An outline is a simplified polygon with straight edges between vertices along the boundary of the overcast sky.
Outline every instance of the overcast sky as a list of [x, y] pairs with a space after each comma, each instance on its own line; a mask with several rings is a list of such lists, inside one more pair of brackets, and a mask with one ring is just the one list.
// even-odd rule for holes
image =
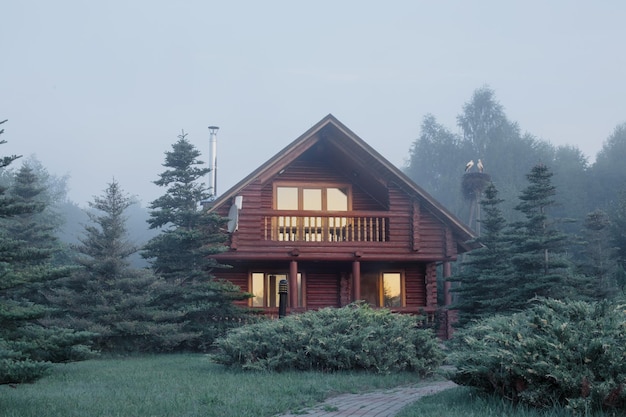
[[34, 155], [53, 175], [69, 175], [69, 198], [82, 205], [101, 193], [113, 178], [145, 205], [165, 192], [152, 183], [163, 170], [164, 156], [183, 129], [208, 163], [209, 125], [219, 125], [217, 187], [219, 195], [331, 112], [337, 118], [397, 166], [403, 167], [424, 115], [430, 113], [456, 133], [456, 117], [477, 88], [487, 85], [494, 90], [508, 117], [524, 130], [555, 145], [571, 144], [580, 148], [591, 160], [617, 125], [626, 121], [626, 1], [418, 1], [249, 1], [127, 0], [89, 1], [7, 0], [0, 9], [0, 120], [7, 119], [0, 154]]

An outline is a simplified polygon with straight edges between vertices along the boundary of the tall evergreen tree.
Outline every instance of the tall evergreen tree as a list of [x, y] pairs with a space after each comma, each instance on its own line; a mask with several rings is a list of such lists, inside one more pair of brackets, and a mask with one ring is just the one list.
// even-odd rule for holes
[[216, 282], [210, 274], [211, 268], [224, 267], [207, 256], [223, 250], [224, 237], [219, 231], [226, 220], [215, 215], [208, 215], [201, 208], [201, 203], [210, 197], [201, 179], [210, 172], [199, 159], [201, 153], [188, 141], [184, 132], [172, 146], [172, 150], [165, 153], [165, 170], [155, 184], [166, 188], [166, 193], [152, 202], [149, 223], [151, 228], [160, 228], [162, 232], [145, 245], [142, 255], [151, 261], [154, 271], [173, 285], [169, 293], [160, 298], [167, 308], [185, 312], [186, 330], [199, 335], [197, 339], [188, 343], [187, 347], [194, 350], [206, 350], [217, 336], [222, 335], [228, 328], [237, 323], [242, 311], [233, 304], [233, 300], [241, 300], [247, 297], [239, 288], [227, 282]]
[[623, 293], [626, 289], [626, 188], [618, 194], [617, 201], [613, 204], [609, 213], [610, 221], [610, 227], [609, 225], [612, 246], [615, 248], [615, 259], [617, 263], [616, 278], [616, 283]]
[[586, 216], [582, 233], [581, 251], [576, 263], [577, 271], [588, 279], [586, 288], [578, 288], [579, 292], [586, 294], [592, 299], [598, 300], [615, 297], [618, 289], [618, 273], [617, 250], [611, 238], [611, 223], [608, 214], [602, 210], [597, 209]]
[[510, 299], [512, 309], [524, 309], [527, 305], [527, 301], [536, 296], [561, 298], [571, 293], [570, 283], [566, 279], [569, 264], [564, 258], [566, 235], [560, 232], [556, 227], [556, 221], [550, 214], [550, 208], [554, 206], [556, 189], [551, 180], [553, 174], [545, 164], [537, 164], [527, 176], [529, 184], [519, 196], [520, 202], [515, 208], [525, 216], [523, 220], [513, 223], [510, 233], [510, 238], [513, 244], [511, 259], [513, 270], [513, 285]]
[[500, 209], [500, 204], [504, 201], [498, 197], [498, 191], [494, 184], [490, 183], [484, 191], [484, 196], [480, 203], [483, 211], [482, 226], [482, 234], [475, 240], [482, 245], [470, 253], [462, 264], [460, 273], [449, 279], [457, 284], [452, 290], [459, 296], [451, 308], [459, 311], [459, 325], [463, 326], [473, 320], [493, 314], [508, 312], [509, 308], [511, 266], [509, 262], [510, 254], [510, 246], [505, 237], [506, 222]]
[[[34, 301], [44, 285], [51, 280], [59, 278], [68, 271], [46, 265], [51, 253], [48, 247], [38, 247], [35, 242], [40, 235], [36, 226], [32, 228], [32, 216], [41, 211], [41, 204], [35, 201], [40, 190], [35, 187], [29, 192], [19, 187], [11, 193], [4, 188], [0, 188], [0, 383], [32, 381], [44, 375], [49, 366], [49, 361], [59, 361], [83, 357], [85, 349], [82, 344], [88, 335], [60, 327], [46, 325], [41, 322], [52, 310]], [[0, 168], [6, 167], [19, 156], [13, 156], [0, 158]], [[29, 180], [36, 180], [28, 175]]]
[[[14, 238], [23, 242], [32, 249], [28, 264], [35, 265], [50, 264], [51, 258], [64, 249], [55, 233], [61, 224], [55, 220], [56, 213], [50, 213], [50, 200], [46, 186], [38, 176], [28, 164], [23, 164], [21, 168], [16, 172], [9, 193], [16, 203], [32, 209], [28, 212], [16, 215], [6, 224], [7, 230]], [[39, 253], [34, 253], [36, 248]], [[62, 273], [68, 273], [67, 269]], [[48, 267], [49, 272], [53, 271]]]
[[552, 214], [564, 220], [563, 226], [563, 230], [569, 233], [578, 233], [584, 225], [584, 221], [587, 215], [592, 209], [592, 205], [589, 198], [590, 190], [589, 165], [586, 158], [579, 148], [572, 146], [560, 146], [556, 149], [554, 161], [551, 164], [554, 174], [553, 184], [560, 192], [555, 196], [557, 203], [552, 212]]
[[148, 271], [130, 268], [128, 257], [139, 249], [128, 240], [125, 223], [126, 219], [124, 213], [133, 202], [113, 179], [103, 194], [89, 203], [91, 210], [87, 212], [92, 223], [85, 226], [85, 232], [80, 244], [76, 248], [78, 255], [77, 262], [82, 268], [65, 281], [63, 286], [55, 291], [53, 299], [68, 315], [61, 319], [79, 329], [97, 333], [94, 346], [103, 351], [156, 351], [173, 350], [186, 338], [180, 331], [180, 312], [166, 311], [154, 303], [165, 284]]
[[167, 151], [164, 166], [169, 168], [159, 175], [159, 179], [153, 183], [166, 189], [166, 193], [152, 202], [150, 206], [151, 210], [148, 222], [151, 229], [160, 229], [162, 233], [153, 238], [144, 247], [143, 256], [150, 260], [153, 268], [158, 274], [171, 281], [182, 280], [205, 279], [209, 268], [217, 264], [206, 256], [223, 249], [219, 244], [225, 240], [214, 232], [219, 226], [220, 219], [214, 216], [207, 216], [201, 209], [201, 203], [211, 197], [201, 180], [210, 170], [201, 166], [205, 163], [198, 159], [201, 153], [187, 139], [183, 131], [176, 143], [172, 145], [172, 151]]

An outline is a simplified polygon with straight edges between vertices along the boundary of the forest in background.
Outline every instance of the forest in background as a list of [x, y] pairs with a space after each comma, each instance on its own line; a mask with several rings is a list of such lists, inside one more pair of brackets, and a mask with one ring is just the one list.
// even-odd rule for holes
[[[418, 138], [413, 143], [404, 170], [406, 174], [464, 222], [477, 230], [476, 203], [471, 196], [463, 195], [462, 181], [466, 165], [471, 159], [475, 164], [480, 159], [484, 167], [484, 172], [490, 176], [503, 200], [502, 209], [504, 217], [509, 221], [519, 220], [514, 209], [520, 193], [527, 184], [526, 176], [536, 164], [543, 164], [549, 167], [553, 174], [553, 183], [557, 189], [556, 204], [551, 210], [551, 215], [562, 220], [563, 231], [576, 234], [580, 232], [587, 214], [597, 209], [608, 211], [614, 210], [626, 185], [626, 122], [615, 127], [613, 132], [604, 142], [593, 163], [574, 145], [554, 146], [548, 140], [535, 137], [507, 117], [504, 106], [498, 102], [494, 91], [487, 86], [476, 90], [473, 95], [463, 106], [457, 117], [457, 129], [440, 124], [432, 113], [423, 117]], [[473, 166], [472, 171], [477, 171], [477, 165]]]

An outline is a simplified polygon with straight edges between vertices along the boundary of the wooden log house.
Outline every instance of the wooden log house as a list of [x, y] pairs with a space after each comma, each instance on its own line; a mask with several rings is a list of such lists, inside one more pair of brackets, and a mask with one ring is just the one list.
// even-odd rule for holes
[[[228, 250], [213, 257], [233, 268], [213, 270], [215, 278], [228, 280], [255, 296], [248, 300], [249, 307], [261, 309], [268, 314], [278, 315], [279, 283], [283, 279], [288, 281], [288, 314], [313, 309], [344, 306], [356, 300], [364, 300], [376, 307], [385, 307], [397, 312], [426, 314], [432, 321], [437, 316], [444, 318], [439, 336], [446, 337], [451, 329], [446, 310], [437, 306], [437, 269], [449, 276], [451, 263], [460, 254], [471, 249], [472, 231], [399, 170], [333, 116], [328, 115], [298, 138], [230, 189], [209, 203], [208, 210], [228, 218]], [[450, 301], [448, 290], [444, 300]]]

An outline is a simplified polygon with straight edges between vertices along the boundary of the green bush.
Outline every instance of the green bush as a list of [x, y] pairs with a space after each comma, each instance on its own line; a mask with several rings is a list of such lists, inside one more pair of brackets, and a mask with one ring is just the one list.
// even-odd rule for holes
[[329, 308], [288, 316], [279, 320], [266, 321], [249, 325], [233, 330], [225, 337], [217, 340], [216, 345], [218, 352], [211, 357], [217, 363], [244, 369], [281, 371], [286, 369], [329, 371], [350, 370], [365, 370], [383, 373], [402, 370], [418, 372], [423, 375], [429, 374], [440, 365], [443, 355], [436, 338], [431, 330], [419, 328], [419, 317], [395, 314], [385, 309], [375, 310], [366, 305], [354, 304], [343, 308]]
[[626, 409], [626, 392], [624, 385], [626, 381], [626, 305], [615, 302], [586, 303], [581, 301], [571, 302], [537, 299], [528, 310], [509, 316], [496, 316], [482, 320], [467, 328], [457, 332], [449, 344], [453, 353], [449, 356], [456, 369], [450, 378], [458, 384], [474, 387], [488, 393], [495, 393], [511, 401], [524, 403], [536, 407], [549, 407], [557, 403], [579, 412], [603, 409]]

